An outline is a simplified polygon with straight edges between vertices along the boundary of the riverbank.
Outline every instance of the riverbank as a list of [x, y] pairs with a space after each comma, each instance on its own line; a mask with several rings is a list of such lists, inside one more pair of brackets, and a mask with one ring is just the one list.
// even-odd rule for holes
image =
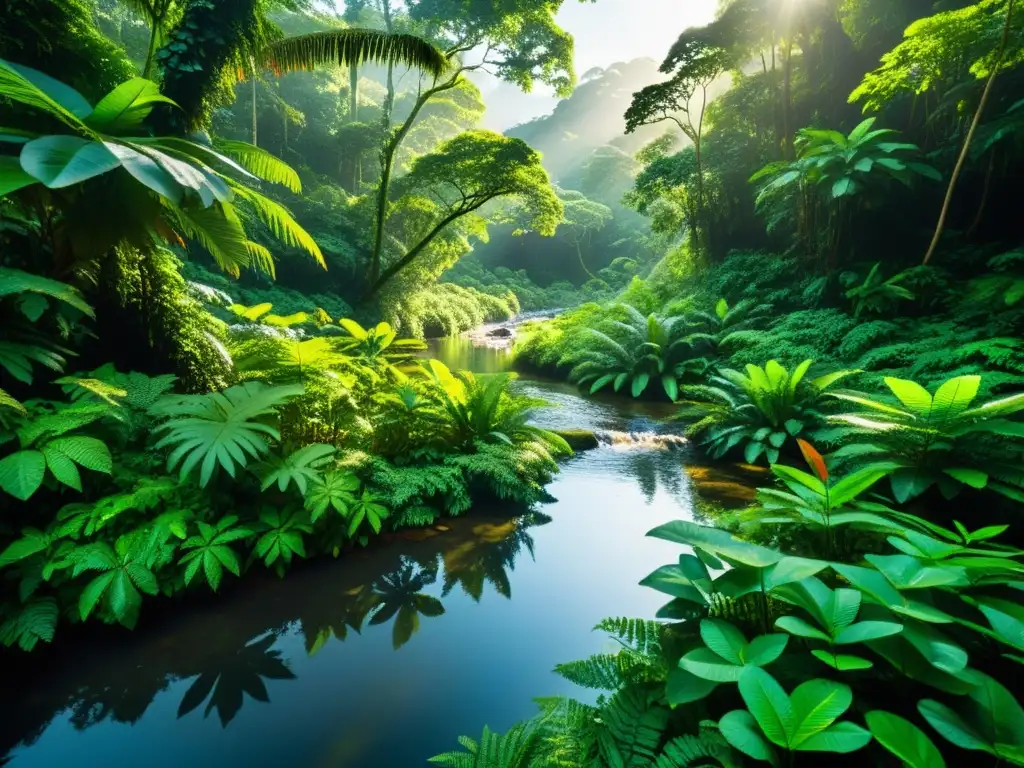
[[[520, 392], [552, 401], [557, 407], [540, 414], [538, 424], [553, 428], [578, 428], [619, 437], [568, 461], [548, 489], [555, 501], [524, 517], [497, 516], [484, 509], [331, 561], [310, 562], [280, 581], [267, 573], [186, 611], [147, 617], [134, 634], [94, 632], [73, 643], [58, 645], [46, 662], [4, 675], [3, 711], [16, 713], [0, 729], [12, 766], [155, 766], [204, 765], [216, 760], [258, 765], [411, 766], [444, 749], [458, 733], [477, 731], [484, 720], [499, 728], [532, 714], [535, 695], [570, 693], [572, 686], [550, 671], [557, 662], [600, 650], [604, 641], [587, 629], [607, 615], [654, 615], [659, 597], [637, 585], [652, 563], [673, 558], [672, 547], [643, 537], [652, 526], [694, 514], [694, 485], [684, 469], [691, 451], [667, 434], [659, 443], [658, 409], [623, 401], [582, 399], [570, 386], [520, 378], [514, 385]], [[453, 367], [499, 370], [504, 352], [450, 340], [433, 345], [434, 355], [446, 350], [470, 362], [466, 367], [442, 356]]]

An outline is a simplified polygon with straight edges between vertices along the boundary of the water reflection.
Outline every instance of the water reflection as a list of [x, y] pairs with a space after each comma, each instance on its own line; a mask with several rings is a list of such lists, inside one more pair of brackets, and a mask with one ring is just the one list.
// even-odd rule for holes
[[215, 708], [222, 727], [226, 728], [242, 708], [245, 694], [256, 701], [269, 703], [269, 697], [264, 680], [288, 680], [296, 677], [283, 660], [281, 651], [272, 648], [278, 637], [278, 632], [269, 632], [265, 636], [256, 639], [235, 651], [208, 657], [203, 660], [205, 667], [185, 693], [178, 707], [177, 714], [180, 719], [209, 699], [203, 714], [206, 718]]
[[[368, 554], [362, 564], [327, 563], [292, 574], [287, 581], [253, 585], [263, 595], [274, 588], [279, 593], [267, 599], [241, 591], [221, 598], [222, 604], [169, 627], [141, 629], [134, 635], [119, 635], [115, 645], [100, 652], [94, 647], [77, 656], [72, 649], [63, 648], [59, 666], [23, 673], [36, 692], [28, 702], [19, 702], [19, 716], [0, 720], [2, 745], [31, 744], [52, 722], [63, 715], [70, 726], [79, 732], [106, 723], [137, 724], [161, 693], [184, 689], [177, 700], [176, 718], [196, 717], [200, 707], [206, 720], [215, 712], [221, 728], [228, 728], [247, 703], [271, 703], [269, 682], [298, 680], [297, 658], [287, 658], [283, 647], [292, 635], [301, 637], [307, 656], [315, 656], [333, 641], [340, 642], [370, 626], [391, 625], [390, 646], [397, 651], [415, 638], [425, 620], [439, 620], [446, 612], [443, 602], [457, 585], [478, 603], [490, 583], [504, 599], [512, 596], [509, 573], [522, 551], [534, 555], [531, 530], [551, 520], [538, 512], [519, 517], [494, 521], [455, 520], [402, 554], [385, 551]], [[18, 685], [11, 675], [5, 675], [5, 713]], [[332, 586], [332, 569], [338, 572]]]

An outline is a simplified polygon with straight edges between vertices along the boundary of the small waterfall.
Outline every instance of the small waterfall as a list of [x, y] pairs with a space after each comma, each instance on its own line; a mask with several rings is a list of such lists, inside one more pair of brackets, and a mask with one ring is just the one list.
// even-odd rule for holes
[[683, 436], [672, 434], [661, 434], [649, 431], [641, 432], [629, 432], [601, 430], [594, 432], [601, 445], [615, 449], [622, 450], [642, 449], [649, 450], [674, 450], [687, 444], [687, 439]]

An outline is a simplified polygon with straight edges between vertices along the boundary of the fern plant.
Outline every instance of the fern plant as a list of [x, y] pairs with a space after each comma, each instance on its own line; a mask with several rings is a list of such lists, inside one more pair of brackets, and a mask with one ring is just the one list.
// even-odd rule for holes
[[191, 583], [201, 568], [205, 580], [212, 591], [216, 592], [221, 582], [224, 569], [236, 576], [240, 575], [241, 565], [237, 555], [229, 545], [233, 542], [253, 536], [253, 531], [243, 526], [237, 526], [238, 518], [228, 515], [212, 525], [201, 521], [197, 523], [199, 533], [182, 542], [181, 549], [186, 551], [179, 561], [180, 565], [185, 565], [184, 578], [186, 586]]
[[1024, 410], [1024, 392], [974, 405], [983, 379], [978, 374], [948, 379], [931, 394], [917, 382], [889, 377], [883, 379], [895, 399], [884, 401], [856, 391], [833, 392], [830, 396], [863, 409], [834, 416], [831, 420], [843, 426], [828, 436], [833, 441], [843, 440], [845, 444], [832, 454], [835, 459], [847, 461], [886, 461], [898, 466], [890, 477], [895, 499], [902, 503], [936, 486], [948, 498], [954, 497], [966, 486], [976, 489], [989, 489], [1015, 500], [1024, 502], [1024, 473], [1021, 469], [1023, 424], [1008, 418]]
[[51, 413], [34, 409], [10, 420], [14, 437], [18, 440], [19, 449], [0, 459], [0, 489], [21, 501], [25, 501], [38, 491], [47, 475], [61, 484], [78, 491], [83, 491], [79, 467], [110, 475], [113, 468], [113, 461], [108, 447], [101, 439], [75, 433], [109, 414], [111, 410], [108, 405], [70, 405], [58, 404]]
[[302, 447], [283, 457], [271, 456], [263, 465], [260, 472], [262, 481], [261, 490], [264, 491], [276, 483], [280, 491], [286, 491], [293, 482], [301, 495], [306, 496], [310, 484], [320, 481], [322, 468], [336, 452], [334, 446], [322, 444], [310, 444]]
[[458, 740], [465, 752], [448, 752], [430, 758], [428, 762], [449, 768], [531, 768], [537, 764], [535, 760], [541, 752], [544, 732], [544, 719], [539, 718], [514, 725], [506, 734], [492, 732], [486, 725], [479, 741], [467, 736], [460, 736]]
[[91, 571], [100, 571], [99, 575], [94, 578], [83, 588], [79, 600], [79, 614], [83, 621], [100, 605], [107, 615], [131, 630], [136, 624], [142, 604], [142, 593], [155, 596], [160, 591], [156, 576], [145, 564], [145, 552], [131, 546], [128, 539], [121, 537], [112, 546], [104, 542], [87, 544], [72, 551], [67, 558], [73, 565], [72, 575], [76, 577]]
[[339, 324], [347, 335], [340, 338], [342, 349], [366, 367], [378, 373], [399, 380], [404, 380], [405, 376], [411, 369], [410, 364], [417, 352], [427, 348], [424, 343], [416, 339], [399, 339], [397, 332], [390, 324], [383, 322], [370, 329], [363, 328], [359, 323], [350, 319], [340, 319]]
[[764, 323], [771, 306], [766, 304], [759, 304], [747, 298], [731, 306], [723, 297], [715, 305], [713, 312], [697, 311], [684, 314], [684, 320], [687, 326], [686, 342], [704, 354], [704, 366], [705, 371], [712, 367], [720, 356], [720, 347], [728, 346], [733, 334], [756, 328]]
[[659, 381], [666, 396], [673, 401], [678, 397], [680, 379], [694, 369], [691, 341], [684, 337], [684, 320], [681, 316], [664, 318], [654, 314], [646, 316], [632, 306], [621, 304], [615, 308], [621, 318], [607, 321], [594, 328], [587, 328], [581, 348], [571, 353], [562, 361], [572, 365], [570, 380], [582, 386], [587, 386], [592, 395], [610, 385], [616, 393], [626, 386], [634, 398], [639, 398], [653, 381]]
[[912, 300], [916, 297], [912, 292], [899, 283], [906, 278], [906, 273], [902, 272], [887, 279], [880, 274], [881, 263], [876, 263], [861, 284], [846, 291], [846, 297], [852, 301], [854, 308], [854, 316], [859, 319], [862, 314], [881, 314], [891, 311], [896, 303], [902, 300]]
[[290, 565], [295, 554], [302, 558], [307, 557], [303, 535], [313, 533], [305, 511], [300, 508], [284, 509], [264, 508], [258, 517], [265, 530], [255, 542], [255, 554], [263, 559], [264, 564], [268, 567], [274, 567], [279, 576], [283, 576], [286, 568]]
[[[67, 284], [9, 267], [0, 267], [0, 367], [16, 380], [31, 385], [34, 375], [33, 366], [40, 365], [58, 373], [63, 371], [70, 351], [38, 330], [44, 322], [44, 316], [51, 308], [55, 311], [58, 326], [69, 327], [71, 319], [63, 314], [68, 308], [80, 317], [94, 318], [94, 311], [78, 290]], [[13, 407], [14, 400], [7, 395], [7, 407]]]
[[748, 364], [744, 373], [733, 369], [724, 369], [710, 379], [710, 385], [685, 386], [683, 408], [674, 418], [693, 422], [687, 428], [687, 436], [701, 439], [712, 458], [722, 458], [735, 448], [742, 448], [745, 460], [751, 464], [765, 457], [770, 465], [777, 463], [781, 452], [791, 438], [812, 433], [823, 420], [823, 414], [818, 409], [821, 393], [854, 371], [838, 371], [809, 381], [804, 379], [813, 362], [806, 359], [791, 372], [774, 360], [770, 360], [764, 367]]
[[270, 387], [258, 382], [246, 382], [221, 392], [202, 395], [170, 396], [157, 402], [150, 410], [155, 416], [168, 418], [154, 430], [167, 433], [155, 444], [157, 448], [175, 446], [168, 458], [168, 468], [173, 471], [180, 464], [179, 476], [184, 480], [198, 465], [200, 487], [206, 487], [218, 465], [235, 478], [238, 466], [245, 467], [249, 457], [259, 459], [271, 450], [266, 438], [280, 440], [280, 432], [269, 421], [275, 416], [278, 408], [303, 392], [303, 387], [296, 385]]

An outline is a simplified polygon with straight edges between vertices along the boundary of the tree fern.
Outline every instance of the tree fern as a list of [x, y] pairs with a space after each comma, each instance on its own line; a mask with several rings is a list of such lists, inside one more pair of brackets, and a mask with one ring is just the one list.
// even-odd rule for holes
[[266, 438], [279, 439], [279, 430], [264, 421], [276, 414], [276, 409], [303, 392], [303, 387], [294, 385], [270, 387], [257, 382], [247, 382], [221, 392], [204, 395], [172, 396], [159, 401], [151, 410], [156, 416], [170, 416], [169, 420], [157, 427], [155, 432], [166, 432], [156, 447], [176, 446], [168, 458], [168, 468], [172, 470], [180, 464], [180, 475], [183, 480], [196, 466], [200, 466], [200, 485], [205, 488], [218, 465], [234, 478], [238, 466], [246, 466], [248, 457], [259, 458], [270, 450]]

